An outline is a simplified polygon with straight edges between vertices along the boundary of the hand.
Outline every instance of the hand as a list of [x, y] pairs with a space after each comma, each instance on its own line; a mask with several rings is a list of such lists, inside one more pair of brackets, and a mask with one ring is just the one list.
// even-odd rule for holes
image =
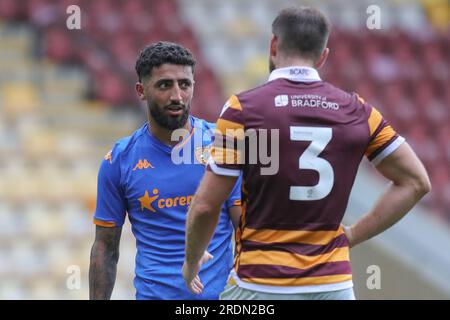
[[183, 277], [185, 281], [186, 285], [190, 292], [197, 294], [201, 294], [203, 290], [203, 285], [198, 275], [198, 273], [202, 265], [214, 257], [207, 251], [205, 251], [204, 254], [198, 263], [194, 265], [190, 264], [185, 261], [184, 262], [182, 270]]

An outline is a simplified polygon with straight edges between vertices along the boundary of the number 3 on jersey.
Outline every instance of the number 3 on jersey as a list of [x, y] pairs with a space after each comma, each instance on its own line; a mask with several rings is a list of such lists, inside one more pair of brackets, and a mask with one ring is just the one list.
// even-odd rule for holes
[[293, 141], [310, 141], [311, 143], [308, 147], [302, 154], [299, 159], [299, 169], [308, 169], [316, 171], [319, 173], [319, 180], [316, 186], [291, 186], [289, 198], [291, 200], [304, 201], [310, 201], [323, 199], [330, 193], [334, 183], [334, 172], [330, 163], [324, 159], [317, 156], [325, 149], [325, 148], [332, 138], [332, 129], [330, 128], [290, 126], [290, 139]]

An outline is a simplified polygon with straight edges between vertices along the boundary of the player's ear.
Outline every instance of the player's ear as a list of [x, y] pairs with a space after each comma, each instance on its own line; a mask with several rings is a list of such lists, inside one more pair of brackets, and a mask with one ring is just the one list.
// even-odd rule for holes
[[272, 36], [270, 43], [270, 55], [271, 57], [275, 57], [277, 55], [278, 47], [278, 39], [273, 33]]
[[135, 86], [135, 89], [138, 96], [140, 100], [146, 100], [144, 92], [144, 87], [142, 83], [141, 82], [137, 82]]
[[329, 48], [325, 48], [324, 50], [315, 64], [315, 68], [318, 69], [320, 69], [325, 63], [329, 54]]

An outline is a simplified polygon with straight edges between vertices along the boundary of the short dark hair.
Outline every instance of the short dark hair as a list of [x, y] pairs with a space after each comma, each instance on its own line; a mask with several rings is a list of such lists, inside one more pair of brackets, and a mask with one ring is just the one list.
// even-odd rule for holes
[[191, 66], [193, 73], [196, 62], [191, 52], [186, 48], [176, 43], [160, 41], [147, 46], [141, 51], [135, 65], [136, 72], [140, 81], [144, 78], [151, 75], [152, 69], [166, 63], [187, 66]]
[[307, 7], [290, 7], [282, 10], [274, 20], [272, 26], [272, 32], [278, 38], [278, 49], [287, 54], [297, 54], [310, 59], [317, 60], [325, 48], [328, 39], [330, 28], [330, 23], [324, 14], [318, 10]]

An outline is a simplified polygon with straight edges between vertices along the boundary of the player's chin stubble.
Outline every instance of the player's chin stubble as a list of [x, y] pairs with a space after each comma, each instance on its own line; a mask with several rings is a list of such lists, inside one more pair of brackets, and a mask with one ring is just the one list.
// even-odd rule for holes
[[183, 105], [184, 112], [180, 116], [176, 117], [172, 117], [164, 113], [164, 109], [153, 103], [149, 101], [148, 106], [151, 116], [157, 124], [166, 129], [171, 130], [175, 130], [183, 127], [186, 123], [189, 116], [190, 105]]

